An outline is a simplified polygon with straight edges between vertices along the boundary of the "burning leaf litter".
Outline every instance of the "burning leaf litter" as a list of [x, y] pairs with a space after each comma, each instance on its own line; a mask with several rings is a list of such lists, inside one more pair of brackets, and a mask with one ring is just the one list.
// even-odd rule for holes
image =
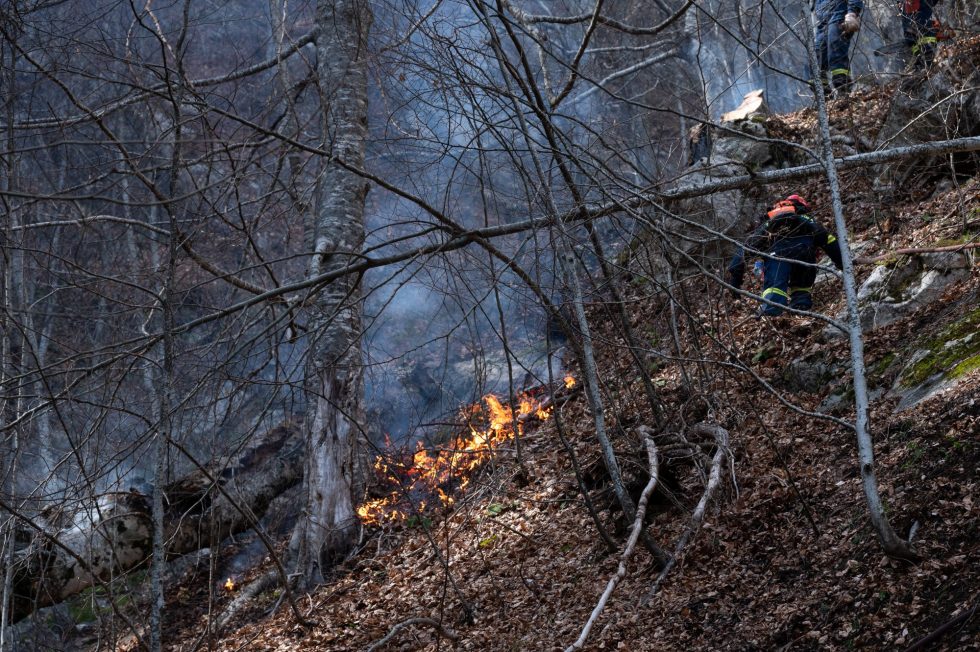
[[[356, 509], [363, 524], [372, 525], [403, 521], [422, 514], [434, 504], [449, 507], [455, 503], [454, 493], [466, 489], [471, 480], [472, 473], [493, 455], [495, 450], [523, 433], [524, 423], [531, 417], [543, 422], [550, 417], [553, 409], [548, 395], [540, 399], [525, 391], [515, 398], [516, 415], [511, 406], [492, 394], [485, 395], [481, 402], [462, 409], [461, 416], [471, 425], [469, 434], [455, 437], [449, 447], [429, 450], [419, 440], [409, 462], [395, 461], [392, 455], [378, 455], [373, 465], [384, 486], [392, 487], [388, 495], [365, 502]], [[569, 375], [563, 379], [564, 387], [569, 390], [577, 384], [573, 376]], [[475, 422], [486, 423], [486, 428], [478, 429]]]

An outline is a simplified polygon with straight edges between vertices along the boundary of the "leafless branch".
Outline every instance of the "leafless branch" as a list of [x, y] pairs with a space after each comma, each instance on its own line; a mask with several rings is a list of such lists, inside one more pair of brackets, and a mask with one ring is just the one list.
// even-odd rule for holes
[[604, 591], [576, 641], [565, 649], [565, 652], [582, 649], [593, 627], [605, 608], [608, 601], [619, 582], [626, 576], [627, 566], [633, 554], [641, 532], [644, 527], [644, 521], [649, 498], [655, 489], [659, 479], [659, 472], [657, 448], [649, 428], [641, 427], [636, 430], [643, 437], [647, 452], [650, 477], [642, 492], [637, 505], [636, 514], [630, 534], [620, 560], [616, 573], [610, 578]]
[[687, 544], [695, 532], [699, 529], [704, 518], [705, 510], [720, 482], [722, 470], [730, 454], [728, 432], [720, 426], [706, 423], [696, 425], [694, 431], [714, 437], [716, 450], [714, 454], [707, 484], [700, 500], [694, 510], [689, 524], [675, 546], [673, 554], [666, 566], [662, 569], [650, 590], [641, 601], [641, 605], [647, 604], [659, 590], [661, 585], [676, 564]]
[[431, 618], [423, 617], [415, 617], [403, 621], [393, 626], [389, 632], [382, 638], [371, 644], [366, 650], [366, 652], [373, 652], [382, 648], [401, 630], [414, 625], [427, 625], [433, 628], [437, 633], [443, 637], [453, 641], [459, 640], [459, 635], [452, 630], [446, 627], [439, 621]]

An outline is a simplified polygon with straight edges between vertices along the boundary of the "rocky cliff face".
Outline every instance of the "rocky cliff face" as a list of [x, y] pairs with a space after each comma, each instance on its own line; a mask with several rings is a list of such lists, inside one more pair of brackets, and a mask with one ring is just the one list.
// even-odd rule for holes
[[[697, 3], [702, 10], [686, 15], [685, 31], [688, 37], [684, 50], [684, 58], [696, 71], [709, 105], [708, 115], [715, 120], [738, 103], [745, 94], [756, 89], [763, 89], [772, 109], [780, 114], [795, 111], [809, 104], [810, 98], [806, 85], [796, 80], [810, 77], [804, 39], [810, 38], [809, 3], [785, 0], [762, 4], [744, 1], [710, 0]], [[852, 41], [851, 71], [863, 83], [876, 84], [888, 81], [905, 65], [901, 53], [875, 54], [887, 45], [901, 42], [901, 25], [892, 2], [867, 2], [862, 19], [862, 28]]]
[[[937, 196], [953, 193], [954, 208], [962, 217], [962, 224], [918, 231], [919, 240], [907, 244], [926, 251], [889, 257], [862, 265], [859, 297], [863, 327], [868, 334], [945, 306], [956, 289], [976, 274], [977, 260], [973, 249], [955, 247], [972, 243], [980, 226], [974, 218], [976, 190], [960, 188], [961, 181], [977, 171], [971, 155], [923, 155], [883, 164], [859, 173], [878, 204], [902, 204], [930, 192]], [[834, 151], [843, 155], [980, 135], [980, 38], [953, 51], [943, 52], [931, 71], [910, 74], [890, 86], [831, 102]], [[717, 126], [700, 126], [692, 135], [693, 161], [674, 188], [681, 189], [718, 180], [814, 162], [805, 150], [818, 151], [812, 108], [787, 117], [771, 114], [765, 92], [759, 89], [746, 95], [738, 108], [723, 114]], [[875, 372], [889, 380], [876, 394], [897, 397], [897, 410], [904, 410], [948, 388], [977, 365], [978, 340], [972, 312], [956, 317], [951, 326], [911, 340]], [[735, 241], [745, 236], [778, 193], [795, 191], [794, 187], [749, 187], [668, 203], [668, 212], [682, 219], [677, 229], [685, 235], [676, 246], [690, 256], [688, 268], [700, 267], [720, 273]], [[817, 356], [788, 364], [785, 381], [787, 387], [813, 387], [814, 379], [839, 375], [845, 370]], [[870, 210], [857, 204], [847, 212], [854, 229], [866, 227]], [[804, 194], [826, 204], [823, 180], [806, 181]], [[849, 391], [845, 382], [825, 402], [823, 410], [833, 410]], [[852, 247], [858, 254], [877, 243], [859, 239]], [[844, 336], [837, 328], [827, 327], [823, 336], [830, 339]], [[666, 260], [652, 260], [651, 270], [666, 270]], [[818, 285], [833, 277], [820, 274]]]

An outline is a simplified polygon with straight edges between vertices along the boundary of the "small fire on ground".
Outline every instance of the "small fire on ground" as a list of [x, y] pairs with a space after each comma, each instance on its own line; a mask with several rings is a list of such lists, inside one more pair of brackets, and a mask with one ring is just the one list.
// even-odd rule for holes
[[230, 592], [235, 591], [236, 585], [232, 578], [229, 577], [223, 585], [226, 591]]
[[[444, 448], [427, 450], [422, 442], [418, 442], [414, 452], [405, 451], [400, 462], [397, 454], [376, 457], [374, 465], [383, 485], [391, 489], [387, 496], [363, 503], [357, 509], [358, 516], [364, 524], [373, 525], [403, 521], [423, 513], [434, 506], [452, 506], [455, 501], [453, 494], [466, 488], [470, 484], [472, 472], [492, 456], [494, 450], [523, 432], [524, 425], [531, 417], [543, 422], [550, 417], [553, 409], [546, 395], [536, 398], [528, 392], [515, 397], [516, 416], [508, 404], [492, 394], [485, 396], [481, 402], [463, 409], [461, 415], [470, 425], [470, 434], [458, 436]], [[572, 389], [577, 382], [571, 375], [563, 379], [565, 388]]]

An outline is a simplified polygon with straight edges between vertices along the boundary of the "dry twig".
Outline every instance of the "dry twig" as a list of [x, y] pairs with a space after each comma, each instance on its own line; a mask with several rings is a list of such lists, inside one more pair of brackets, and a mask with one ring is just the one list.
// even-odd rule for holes
[[644, 439], [647, 449], [650, 472], [650, 479], [644, 488], [638, 503], [636, 513], [631, 532], [616, 572], [608, 581], [607, 586], [583, 628], [579, 638], [571, 645], [566, 648], [565, 652], [582, 649], [592, 628], [604, 609], [612, 593], [618, 584], [626, 576], [626, 566], [634, 551], [641, 532], [649, 498], [656, 486], [659, 476], [657, 449], [650, 432], [649, 428], [643, 427], [637, 429]]
[[423, 624], [430, 625], [440, 635], [453, 641], [457, 641], [460, 637], [456, 632], [443, 626], [440, 622], [434, 619], [425, 617], [410, 618], [395, 625], [391, 629], [385, 636], [369, 646], [365, 652], [373, 652], [385, 646], [400, 630], [413, 625]]
[[659, 575], [648, 593], [641, 601], [641, 606], [646, 605], [658, 591], [663, 581], [675, 565], [677, 560], [693, 534], [698, 530], [703, 520], [706, 508], [713, 494], [720, 482], [722, 469], [725, 461], [729, 454], [729, 436], [727, 430], [717, 425], [702, 423], [694, 427], [701, 433], [714, 435], [716, 445], [716, 451], [714, 455], [708, 481], [702, 496], [693, 513], [690, 524], [678, 541], [673, 554]]
[[934, 644], [939, 642], [947, 633], [961, 624], [967, 622], [977, 612], [978, 604], [976, 604], [970, 609], [966, 609], [957, 616], [945, 623], [935, 630], [906, 648], [905, 652], [914, 652], [927, 649]]

